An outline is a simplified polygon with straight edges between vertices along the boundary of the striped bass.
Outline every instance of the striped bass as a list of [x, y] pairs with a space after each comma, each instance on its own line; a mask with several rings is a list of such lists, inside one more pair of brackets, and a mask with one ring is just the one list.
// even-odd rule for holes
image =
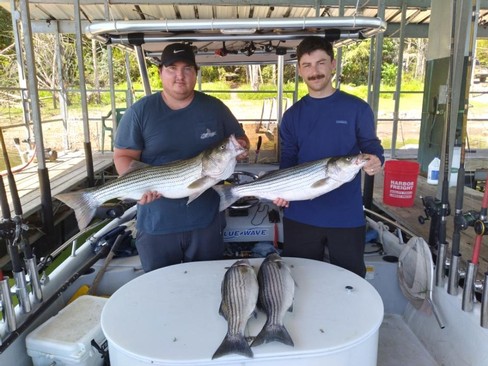
[[251, 345], [255, 346], [274, 341], [277, 341], [294, 347], [294, 343], [283, 323], [286, 312], [293, 310], [293, 304], [295, 284], [288, 266], [277, 253], [270, 253], [262, 263], [257, 276], [259, 285], [258, 307], [264, 310], [267, 316], [266, 323]]
[[73, 209], [77, 218], [79, 229], [84, 229], [90, 222], [95, 214], [97, 208], [104, 203], [114, 198], [123, 199], [139, 200], [147, 191], [157, 191], [164, 197], [173, 199], [188, 197], [188, 205], [206, 190], [220, 181], [226, 179], [233, 173], [236, 163], [236, 157], [245, 151], [232, 134], [216, 146], [208, 149], [193, 158], [171, 162], [160, 166], [152, 166], [136, 161], [131, 166], [128, 172], [116, 179], [98, 187], [72, 192], [59, 194], [55, 197]]
[[263, 175], [256, 180], [236, 185], [231, 185], [227, 184], [213, 187], [220, 195], [220, 211], [224, 210], [240, 198], [245, 197], [252, 196], [273, 201], [279, 197], [288, 201], [292, 201], [312, 199], [331, 191], [337, 188], [343, 184], [352, 180], [364, 165], [368, 159], [365, 155], [361, 154], [355, 156], [326, 158], [310, 162], [303, 163], [292, 167], [272, 171]]
[[222, 296], [219, 312], [227, 321], [228, 325], [227, 333], [224, 339], [214, 354], [212, 358], [213, 359], [234, 353], [249, 357], [253, 357], [253, 353], [244, 335], [244, 331], [248, 321], [255, 310], [258, 296], [258, 283], [255, 271], [246, 258], [235, 262], [227, 271], [222, 282], [221, 290]]

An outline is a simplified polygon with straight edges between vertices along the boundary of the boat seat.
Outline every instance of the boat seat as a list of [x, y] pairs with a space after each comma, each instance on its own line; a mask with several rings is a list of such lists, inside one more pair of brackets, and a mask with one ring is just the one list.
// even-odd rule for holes
[[[111, 140], [111, 151], [113, 151], [113, 149], [114, 127], [109, 125], [108, 122], [112, 120], [112, 110], [110, 110], [107, 115], [101, 117], [102, 124], [101, 129], [101, 149], [102, 153], [104, 153], [105, 145], [105, 132], [109, 133], [109, 137]], [[126, 108], [117, 108], [115, 109], [116, 113], [116, 123], [115, 130], [122, 117], [126, 110]]]

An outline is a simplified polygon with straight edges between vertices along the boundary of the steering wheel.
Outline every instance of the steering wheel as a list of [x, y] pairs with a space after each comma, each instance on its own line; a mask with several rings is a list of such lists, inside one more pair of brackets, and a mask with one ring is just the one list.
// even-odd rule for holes
[[[244, 171], [235, 171], [229, 178], [224, 181], [237, 185], [255, 180], [259, 177], [258, 175], [250, 172]], [[253, 196], [249, 196], [247, 197], [243, 197], [238, 200], [231, 205], [230, 208], [238, 210], [241, 209], [247, 209], [252, 207], [256, 205], [259, 201], [259, 199]], [[241, 179], [244, 178], [244, 180]]]

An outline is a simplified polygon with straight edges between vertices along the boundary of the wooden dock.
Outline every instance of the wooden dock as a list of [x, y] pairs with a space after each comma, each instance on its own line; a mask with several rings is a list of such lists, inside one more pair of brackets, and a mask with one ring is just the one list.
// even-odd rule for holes
[[[431, 221], [427, 221], [423, 225], [418, 220], [419, 216], [425, 216], [423, 204], [421, 198], [429, 196], [440, 198], [438, 195], [438, 186], [428, 184], [426, 178], [422, 176], [418, 176], [416, 193], [413, 207], [395, 207], [384, 203], [383, 196], [384, 175], [379, 174], [375, 176], [374, 185], [373, 204], [407, 229], [418, 236], [422, 237], [428, 242]], [[463, 213], [472, 210], [479, 212], [481, 208], [481, 204], [483, 193], [467, 187], [464, 188]], [[475, 233], [473, 227], [469, 227], [461, 233], [461, 237], [460, 250], [463, 262], [472, 257], [473, 245], [476, 234]], [[446, 234], [448, 243], [451, 244], [454, 227], [455, 199], [456, 193], [456, 187], [450, 187], [449, 190], [450, 215], [447, 219], [447, 227]], [[478, 273], [483, 273], [488, 270], [488, 240], [484, 239], [480, 254]], [[450, 257], [451, 246], [449, 244], [448, 253], [448, 257]]]
[[[55, 161], [46, 161], [46, 167], [48, 172], [52, 196], [71, 189], [77, 186], [87, 179], [87, 169], [86, 169], [84, 152], [79, 150], [60, 153]], [[39, 211], [41, 207], [41, 200], [39, 187], [38, 170], [38, 166], [34, 161], [24, 169], [16, 172], [16, 167], [12, 168], [22, 207], [24, 217], [27, 217]], [[94, 153], [93, 158], [95, 175], [99, 174], [109, 168], [113, 165], [113, 157], [112, 153]], [[7, 193], [8, 201], [12, 217], [14, 216], [14, 209], [7, 176], [2, 176]]]

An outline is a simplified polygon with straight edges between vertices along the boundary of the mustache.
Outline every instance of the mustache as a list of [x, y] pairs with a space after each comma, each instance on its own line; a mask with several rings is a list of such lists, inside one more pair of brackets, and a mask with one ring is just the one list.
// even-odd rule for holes
[[319, 75], [314, 75], [307, 78], [307, 80], [311, 81], [316, 80], [322, 79], [326, 77], [325, 76], [324, 74], [317, 74]]

